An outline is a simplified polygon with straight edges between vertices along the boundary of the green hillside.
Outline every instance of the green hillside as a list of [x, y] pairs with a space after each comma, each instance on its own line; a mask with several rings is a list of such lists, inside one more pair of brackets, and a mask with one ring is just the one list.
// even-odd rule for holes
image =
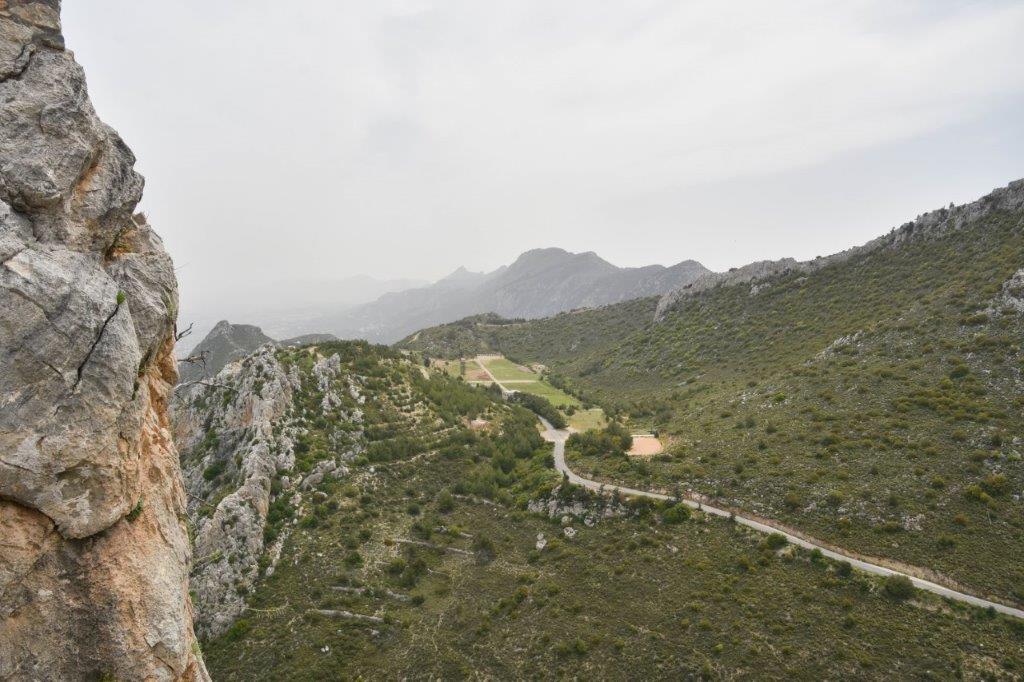
[[[540, 440], [532, 413], [503, 402], [493, 393], [435, 373], [425, 378], [413, 362], [372, 346], [344, 343], [277, 352], [277, 359], [297, 381], [292, 407], [277, 423], [304, 444], [295, 468], [308, 471], [331, 456], [340, 424], [331, 418], [334, 388], [359, 377], [364, 395], [362, 431], [345, 430], [346, 443], [361, 442], [365, 448], [340, 477], [325, 477], [310, 487], [278, 478], [268, 520], [271, 536], [289, 531], [273, 573], [264, 570], [246, 599], [245, 611], [225, 633], [204, 643], [205, 660], [216, 680], [631, 678], [655, 679], [756, 677], [763, 679], [1012, 675], [1024, 668], [1020, 648], [1024, 631], [1016, 621], [900, 589], [720, 519], [640, 502], [623, 504], [564, 487], [551, 467], [550, 446]], [[341, 372], [331, 382], [310, 380], [336, 354]], [[485, 428], [468, 429], [469, 417], [486, 419]]]
[[[502, 400], [495, 389], [475, 388], [442, 372], [425, 372], [418, 358], [364, 343], [336, 342], [295, 349], [263, 349], [207, 385], [190, 388], [178, 417], [199, 424], [194, 444], [182, 450], [195, 513], [189, 520], [202, 538], [218, 522], [225, 528], [223, 553], [199, 549], [193, 585], [203, 627], [238, 595], [243, 603], [227, 627], [203, 641], [204, 657], [215, 679], [503, 679], [584, 677], [669, 679], [759, 676], [775, 679], [904, 675], [1012, 674], [1024, 667], [1019, 649], [1024, 633], [1018, 622], [885, 583], [730, 523], [676, 506], [603, 499], [564, 485], [552, 467], [551, 446], [540, 439], [533, 412]], [[267, 485], [271, 495], [258, 536], [244, 504], [228, 503], [256, 485]], [[257, 474], [266, 455], [287, 452], [268, 482]], [[219, 597], [215, 576], [237, 576]], [[254, 574], [229, 568], [252, 562]], [[264, 549], [249, 553], [262, 536]]]
[[[1024, 211], [1011, 202], [987, 198], [975, 204], [934, 214], [888, 235], [879, 248], [815, 270], [790, 272], [763, 282], [713, 288], [684, 299], [659, 322], [653, 321], [653, 299], [490, 329], [479, 338], [517, 361], [541, 362], [576, 393], [668, 436], [669, 454], [647, 464], [612, 457], [577, 460], [576, 467], [616, 481], [703, 492], [738, 507], [779, 520], [850, 549], [927, 567], [980, 592], [1024, 602], [1024, 524], [1022, 442], [1024, 432], [1021, 341], [1024, 335], [1018, 289], [1011, 279], [1024, 265]], [[429, 352], [434, 330], [423, 331], [414, 347]]]

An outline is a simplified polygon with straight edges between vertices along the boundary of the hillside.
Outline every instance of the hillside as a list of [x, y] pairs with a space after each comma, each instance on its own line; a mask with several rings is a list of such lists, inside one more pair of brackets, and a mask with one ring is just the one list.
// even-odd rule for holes
[[484, 678], [637, 677], [663, 679], [760, 676], [768, 679], [860, 677], [1009, 673], [1021, 666], [1016, 622], [920, 594], [909, 594], [794, 547], [774, 543], [727, 522], [669, 506], [598, 498], [564, 485], [552, 466], [550, 445], [539, 439], [534, 415], [442, 373], [431, 373], [398, 352], [364, 343], [338, 342], [297, 349], [263, 349], [226, 369], [208, 386], [190, 386], [182, 397], [176, 429], [187, 482], [197, 558], [192, 585], [205, 658], [215, 679]]
[[[475, 324], [461, 330], [461, 346], [471, 337], [518, 360], [547, 364], [555, 381], [646, 428], [660, 428], [670, 444], [669, 455], [649, 463], [610, 458], [576, 458], [577, 468], [612, 480], [699, 491], [859, 551], [934, 569], [949, 579], [1008, 601], [1024, 602], [1024, 574], [1017, 559], [1024, 552], [1022, 439], [1024, 435], [1021, 339], [1024, 335], [1020, 283], [1024, 257], [1024, 182], [1019, 181], [976, 202], [926, 214], [864, 247], [815, 264], [790, 263], [763, 279], [701, 287], [662, 303], [660, 321], [655, 321], [656, 298], [580, 313], [499, 326]], [[449, 352], [450, 327], [423, 331], [402, 345], [438, 355]]]
[[670, 267], [655, 265], [639, 268], [618, 268], [592, 252], [573, 254], [560, 249], [551, 248], [528, 251], [519, 256], [515, 262], [488, 273], [474, 273], [461, 268], [433, 285], [386, 295], [371, 303], [317, 321], [315, 327], [325, 329], [343, 338], [364, 338], [377, 342], [394, 342], [419, 329], [477, 314], [492, 313], [511, 318], [539, 318], [574, 309], [595, 307], [637, 298], [667, 293], [697, 279], [709, 271], [695, 261], [685, 261]]

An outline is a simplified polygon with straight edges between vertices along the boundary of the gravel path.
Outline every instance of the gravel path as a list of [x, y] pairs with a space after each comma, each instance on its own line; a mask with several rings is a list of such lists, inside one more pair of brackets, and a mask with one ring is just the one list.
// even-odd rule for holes
[[[689, 499], [682, 499], [681, 503], [709, 514], [726, 518], [733, 517], [736, 523], [766, 534], [775, 533], [781, 534], [792, 544], [809, 549], [817, 549], [828, 558], [849, 563], [855, 568], [865, 572], [881, 576], [897, 575], [906, 577], [918, 588], [950, 599], [989, 609], [1024, 620], [1024, 610], [955, 590], [911, 574], [870, 561], [838, 548], [828, 546], [810, 538], [797, 536], [765, 520], [757, 520], [723, 509]], [[625, 496], [649, 498], [659, 500], [672, 500], [670, 495], [610, 484], [606, 484], [579, 476], [568, 467], [565, 460], [565, 442], [569, 435], [568, 431], [554, 429], [550, 423], [541, 418], [546, 430], [544, 434], [545, 439], [553, 443], [555, 468], [565, 475], [570, 483], [595, 491], [610, 493], [618, 492]]]

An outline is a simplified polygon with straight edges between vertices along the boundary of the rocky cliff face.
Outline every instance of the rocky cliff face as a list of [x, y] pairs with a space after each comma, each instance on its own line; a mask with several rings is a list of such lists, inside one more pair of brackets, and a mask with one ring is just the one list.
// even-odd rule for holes
[[166, 400], [176, 377], [173, 350], [177, 292], [171, 261], [143, 216], [132, 215], [144, 188], [130, 151], [114, 131], [99, 121], [89, 101], [83, 73], [63, 44], [57, 0], [0, 0], [0, 457], [0, 679], [107, 679], [197, 680], [207, 678], [193, 635], [188, 590], [189, 543], [185, 518], [185, 495], [167, 418]]
[[219, 387], [195, 384], [177, 392], [174, 419], [175, 440], [180, 449], [189, 497], [189, 509], [196, 521], [196, 559], [192, 584], [197, 611], [197, 628], [202, 636], [219, 635], [241, 614], [245, 606], [244, 595], [258, 575], [257, 563], [264, 549], [264, 529], [271, 496], [271, 484], [279, 470], [289, 470], [294, 462], [291, 440], [273, 428], [289, 409], [299, 379], [286, 371], [276, 359], [272, 345], [267, 345], [242, 362], [231, 363], [212, 381]]
[[775, 261], [760, 261], [722, 273], [707, 273], [670, 291], [662, 296], [656, 311], [656, 320], [661, 320], [668, 311], [684, 303], [691, 296], [716, 287], [750, 283], [752, 296], [770, 285], [770, 278], [790, 271], [809, 272], [884, 248], [896, 247], [912, 239], [927, 239], [951, 230], [960, 229], [997, 211], [1019, 211], [1024, 204], [1024, 178], [1010, 183], [1007, 187], [997, 189], [977, 201], [928, 212], [882, 236], [876, 238], [865, 244], [831, 255], [801, 262], [788, 258]]
[[[174, 435], [179, 447], [189, 499], [189, 512], [195, 520], [195, 563], [191, 583], [197, 611], [196, 626], [202, 637], [214, 637], [224, 632], [246, 610], [246, 600], [258, 579], [272, 572], [292, 525], [284, 523], [268, 530], [268, 514], [275, 499], [280, 500], [278, 513], [303, 508], [304, 494], [326, 479], [344, 474], [345, 464], [361, 450], [362, 395], [359, 378], [343, 370], [338, 355], [321, 355], [318, 348], [297, 349], [287, 365], [273, 344], [267, 344], [243, 360], [230, 363], [211, 381], [181, 388], [175, 398]], [[307, 398], [315, 396], [308, 405], [315, 419], [328, 419], [339, 430], [331, 437], [332, 456], [308, 460], [308, 446], [300, 441], [307, 428], [307, 421], [293, 413], [297, 398]]]

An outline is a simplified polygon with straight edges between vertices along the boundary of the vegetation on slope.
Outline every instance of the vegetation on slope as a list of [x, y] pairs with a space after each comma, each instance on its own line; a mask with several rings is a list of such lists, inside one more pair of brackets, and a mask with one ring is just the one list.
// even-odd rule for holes
[[[408, 405], [427, 414], [440, 409], [448, 429], [439, 437], [419, 430], [414, 447], [393, 458], [355, 460], [347, 477], [322, 481], [296, 510], [277, 570], [259, 582], [246, 614], [226, 634], [205, 644], [206, 661], [216, 679], [357, 679], [635, 677], [654, 679], [756, 677], [761, 679], [1013, 675], [1024, 667], [1019, 652], [1024, 632], [1016, 622], [883, 583], [728, 522], [640, 501], [626, 506], [565, 487], [551, 468], [550, 447], [540, 441], [531, 412], [496, 401], [494, 393], [442, 377], [419, 381], [410, 373]], [[295, 403], [314, 427], [309, 439], [318, 442], [315, 405], [323, 398], [315, 385], [305, 385]], [[472, 414], [488, 417], [489, 428], [475, 432], [459, 425]], [[557, 505], [552, 518], [527, 511], [537, 498]]]
[[488, 344], [520, 361], [544, 362], [571, 390], [603, 405], [608, 412], [657, 429], [669, 442], [668, 454], [647, 463], [612, 457], [576, 460], [583, 470], [625, 483], [697, 490], [756, 513], [775, 518], [851, 549], [929, 567], [980, 592], [1024, 602], [1024, 508], [1022, 360], [1020, 345], [1024, 330], [1020, 308], [1007, 303], [1002, 288], [1024, 263], [1024, 232], [1020, 213], [995, 212], [963, 228], [907, 237], [901, 242], [809, 273], [793, 272], [757, 284], [722, 287], [690, 297], [658, 324], [650, 320], [651, 300], [508, 326], [489, 333]]

